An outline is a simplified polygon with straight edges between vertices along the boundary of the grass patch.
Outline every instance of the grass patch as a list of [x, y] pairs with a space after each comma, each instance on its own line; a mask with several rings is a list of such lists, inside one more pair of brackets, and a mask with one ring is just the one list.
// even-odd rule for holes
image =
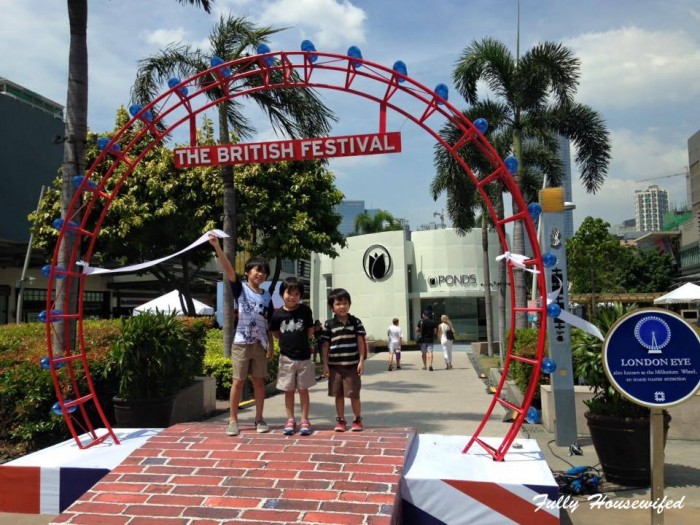
[[492, 356], [484, 355], [478, 355], [474, 357], [478, 368], [478, 372], [486, 375], [488, 378], [490, 369], [495, 368], [497, 369], [500, 368], [500, 357], [496, 355]]

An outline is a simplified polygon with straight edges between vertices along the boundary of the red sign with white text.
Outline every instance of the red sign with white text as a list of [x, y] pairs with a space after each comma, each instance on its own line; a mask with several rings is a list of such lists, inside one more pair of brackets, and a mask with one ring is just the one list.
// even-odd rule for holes
[[185, 148], [175, 148], [174, 153], [174, 163], [177, 168], [200, 166], [230, 165], [289, 161], [311, 160], [325, 158], [380, 154], [401, 152], [401, 132], [385, 133], [291, 140], [254, 143], [245, 143]]

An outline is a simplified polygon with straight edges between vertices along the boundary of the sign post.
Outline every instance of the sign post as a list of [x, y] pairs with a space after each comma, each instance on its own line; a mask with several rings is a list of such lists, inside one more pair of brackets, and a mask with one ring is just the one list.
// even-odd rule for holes
[[[692, 397], [700, 386], [700, 337], [687, 322], [674, 312], [657, 308], [647, 308], [634, 311], [621, 318], [610, 330], [604, 342], [602, 355], [605, 372], [614, 388], [631, 401], [651, 409], [650, 426], [652, 502], [661, 502], [664, 496], [664, 458], [663, 409], [683, 402]], [[660, 511], [652, 506], [651, 511], [651, 525], [663, 525], [663, 506]]]

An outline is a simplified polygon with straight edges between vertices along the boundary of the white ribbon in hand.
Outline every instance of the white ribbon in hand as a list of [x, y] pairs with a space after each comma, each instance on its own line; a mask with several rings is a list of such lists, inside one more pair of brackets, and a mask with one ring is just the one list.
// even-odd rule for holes
[[112, 269], [108, 269], [89, 266], [88, 262], [78, 261], [76, 264], [84, 267], [84, 273], [88, 275], [92, 275], [112, 273], [118, 273], [135, 272], [158, 264], [174, 257], [178, 256], [187, 251], [201, 244], [208, 242], [210, 233], [219, 238], [229, 237], [226, 233], [218, 229], [214, 229], [202, 235], [195, 241], [185, 248], [175, 253], [158, 259], [124, 267]]

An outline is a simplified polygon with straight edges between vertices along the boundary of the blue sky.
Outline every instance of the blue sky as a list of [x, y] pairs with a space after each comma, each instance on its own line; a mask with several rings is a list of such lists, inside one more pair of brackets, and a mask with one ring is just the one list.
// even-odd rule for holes
[[[684, 176], [642, 180], [682, 172], [688, 164], [687, 139], [700, 128], [700, 4], [695, 0], [654, 1], [640, 0], [521, 0], [520, 51], [546, 40], [560, 42], [572, 48], [582, 62], [582, 76], [577, 98], [602, 113], [611, 134], [613, 156], [606, 183], [596, 195], [587, 195], [578, 182], [578, 172], [574, 166], [573, 200], [576, 204], [574, 219], [576, 227], [589, 214], [615, 224], [634, 216], [633, 192], [654, 183], [669, 191], [672, 203], [680, 205], [687, 201]], [[171, 0], [90, 0], [89, 5], [89, 126], [96, 131], [112, 129], [116, 107], [127, 104], [138, 61], [175, 41], [206, 47], [210, 29], [220, 13], [248, 17], [259, 24], [289, 28], [273, 37], [270, 47], [274, 50], [297, 50], [302, 39], [311, 39], [320, 51], [345, 53], [351, 44], [360, 47], [365, 59], [390, 67], [397, 59], [406, 62], [409, 76], [430, 87], [443, 82], [450, 87], [450, 101], [461, 110], [466, 104], [452, 88], [451, 76], [455, 61], [466, 46], [489, 35], [515, 50], [517, 0], [366, 0], [217, 0], [213, 16]], [[434, 174], [432, 160], [434, 139], [413, 123], [390, 117], [390, 131], [402, 131], [404, 150], [402, 154], [332, 160], [331, 167], [347, 199], [364, 199], [368, 207], [382, 208], [409, 220], [413, 229], [436, 219], [433, 214], [442, 210], [444, 199], [433, 202], [428, 189]], [[0, 0], [0, 49], [4, 49], [0, 75], [58, 102], [65, 104], [69, 34], [66, 1], [24, 0]], [[377, 130], [377, 108], [349, 95], [323, 91], [321, 95], [340, 119], [332, 135], [372, 133]], [[274, 138], [262, 116], [251, 107], [250, 114], [260, 129], [256, 141]]]

